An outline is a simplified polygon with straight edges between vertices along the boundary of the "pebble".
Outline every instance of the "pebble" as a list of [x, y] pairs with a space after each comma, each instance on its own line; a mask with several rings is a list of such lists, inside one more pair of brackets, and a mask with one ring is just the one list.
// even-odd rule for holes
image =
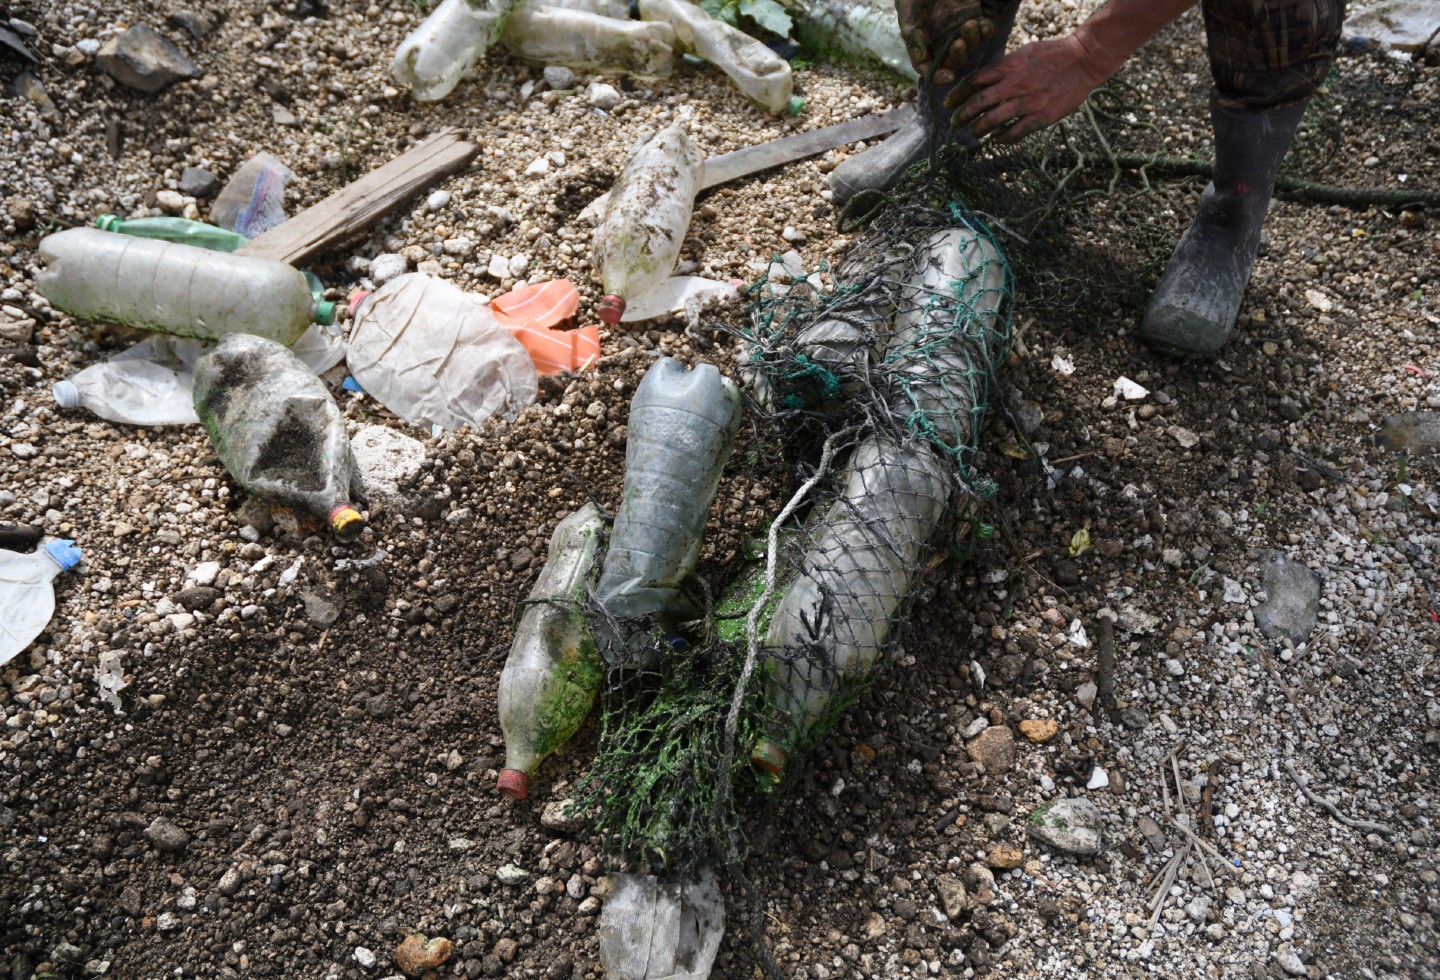
[[1167, 839], [1160, 825], [1151, 817], [1143, 815], [1137, 819], [1137, 827], [1149, 846], [1157, 851], [1164, 851], [1168, 845]]
[[454, 948], [452, 941], [444, 937], [427, 938], [419, 933], [408, 935], [398, 946], [394, 955], [395, 966], [411, 977], [419, 976], [427, 971], [439, 969], [452, 955]]
[[543, 79], [546, 85], [555, 90], [566, 90], [574, 88], [577, 80], [575, 72], [571, 69], [562, 65], [547, 65], [543, 71]]
[[1018, 846], [1009, 843], [997, 842], [990, 845], [987, 849], [986, 862], [989, 867], [997, 869], [1008, 870], [1020, 867], [1023, 862], [1023, 852]]
[[167, 911], [162, 913], [156, 918], [155, 923], [156, 928], [162, 932], [172, 932], [178, 930], [181, 925], [181, 920], [173, 913]]
[[1026, 829], [1031, 836], [1063, 852], [1078, 855], [1089, 855], [1100, 853], [1102, 838], [1101, 830], [1103, 814], [1099, 807], [1085, 799], [1063, 798], [1044, 805], [1032, 812], [1026, 822]]
[[187, 575], [187, 580], [197, 587], [208, 587], [214, 584], [220, 571], [220, 563], [213, 561], [205, 561], [197, 564]]
[[584, 826], [585, 821], [583, 812], [570, 813], [570, 809], [573, 805], [573, 800], [566, 799], [551, 802], [546, 804], [541, 813], [541, 823], [545, 828], [562, 833], [574, 833]]
[[501, 883], [507, 885], [517, 885], [527, 881], [531, 874], [512, 863], [508, 863], [497, 868], [496, 877]]
[[448, 255], [459, 258], [469, 257], [474, 251], [474, 242], [466, 237], [457, 237], [445, 240], [442, 245], [442, 250]]
[[354, 950], [353, 956], [356, 962], [364, 969], [370, 969], [374, 967], [377, 961], [376, 957], [373, 951], [366, 947], [362, 946], [357, 946]]
[[524, 171], [524, 175], [528, 177], [539, 177], [547, 175], [550, 169], [550, 164], [549, 160], [543, 157], [538, 157], [529, 164]]
[[1021, 734], [1033, 743], [1042, 744], [1047, 742], [1057, 734], [1059, 726], [1057, 721], [1053, 719], [1028, 719], [1020, 722], [1018, 726]]
[[159, 850], [170, 853], [174, 853], [184, 850], [190, 842], [190, 835], [167, 818], [163, 817], [156, 817], [146, 828], [144, 832], [145, 837]]
[[523, 254], [510, 257], [508, 264], [509, 277], [517, 279], [523, 277], [528, 270], [530, 262], [529, 257]]
[[431, 211], [438, 211], [449, 205], [452, 199], [451, 192], [444, 190], [437, 190], [429, 195], [426, 200], [426, 206]]
[[170, 215], [177, 215], [184, 210], [187, 202], [183, 194], [173, 190], [165, 189], [157, 192], [155, 198], [157, 206]]
[[396, 253], [381, 253], [373, 258], [369, 263], [368, 276], [375, 285], [379, 286], [406, 273], [409, 267], [409, 263], [405, 257]]
[[1306, 565], [1277, 552], [1272, 552], [1261, 567], [1261, 585], [1268, 597], [1254, 608], [1255, 624], [1267, 638], [1288, 639], [1297, 644], [1307, 641], [1315, 627], [1320, 605], [1321, 578]]
[[500, 280], [510, 278], [510, 269], [508, 260], [503, 256], [497, 254], [491, 257], [486, 271], [489, 276], [495, 279]]
[[948, 920], [954, 920], [964, 913], [967, 907], [967, 894], [964, 884], [956, 877], [949, 875], [939, 875], [935, 881], [935, 889], [941, 904], [941, 909]]
[[586, 91], [586, 98], [589, 104], [600, 110], [608, 112], [618, 106], [622, 99], [620, 93], [611, 85], [601, 82], [591, 82]]
[[1308, 969], [1299, 955], [1293, 947], [1288, 944], [1283, 944], [1274, 951], [1273, 957], [1276, 962], [1287, 975], [1298, 977], [1308, 976]]
[[1000, 725], [988, 728], [966, 744], [966, 751], [971, 761], [984, 767], [987, 773], [1000, 774], [1008, 771], [1014, 762], [1016, 753], [1014, 740], [1008, 728]]
[[343, 600], [336, 596], [331, 596], [315, 591], [305, 591], [301, 596], [308, 621], [317, 628], [324, 629], [334, 624], [339, 618], [343, 610]]
[[195, 167], [186, 167], [182, 172], [179, 182], [179, 190], [181, 194], [198, 199], [207, 199], [213, 196], [219, 188], [219, 178], [207, 169]]
[[107, 74], [122, 85], [149, 94], [154, 94], [179, 81], [200, 76], [200, 71], [193, 61], [171, 42], [146, 25], [137, 24], [107, 40], [96, 52], [97, 63]]

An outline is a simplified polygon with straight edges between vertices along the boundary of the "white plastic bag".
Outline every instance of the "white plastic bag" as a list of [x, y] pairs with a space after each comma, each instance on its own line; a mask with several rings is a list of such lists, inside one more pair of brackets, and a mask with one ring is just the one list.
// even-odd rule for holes
[[608, 980], [706, 980], [709, 976], [725, 927], [724, 905], [714, 873], [706, 867], [694, 878], [666, 884], [649, 875], [610, 874], [612, 890], [604, 905], [599, 924], [600, 957]]

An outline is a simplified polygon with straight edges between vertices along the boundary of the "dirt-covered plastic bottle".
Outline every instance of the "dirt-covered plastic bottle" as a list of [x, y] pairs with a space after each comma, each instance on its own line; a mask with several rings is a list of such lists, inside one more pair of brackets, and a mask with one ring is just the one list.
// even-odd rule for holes
[[642, 20], [666, 22], [674, 29], [677, 42], [683, 50], [713, 64], [727, 74], [742, 93], [768, 111], [798, 113], [804, 103], [793, 96], [793, 75], [789, 63], [761, 42], [742, 31], [712, 16], [699, 6], [686, 0], [638, 0], [638, 9]]
[[629, 20], [582, 8], [564, 9], [549, 5], [523, 4], [508, 19], [502, 41], [506, 48], [521, 59], [538, 64], [559, 64], [586, 71], [603, 72], [615, 71], [645, 77], [662, 78], [672, 75], [675, 61], [675, 32], [668, 24]]
[[603, 682], [604, 665], [585, 621], [582, 606], [594, 567], [603, 520], [596, 506], [588, 504], [564, 519], [552, 534], [547, 561], [527, 598], [499, 684], [499, 716], [506, 747], [505, 767], [499, 775], [497, 790], [513, 799], [527, 798], [530, 780], [540, 763], [572, 737], [589, 713]]
[[464, 72], [482, 58], [499, 37], [511, 12], [519, 0], [443, 0], [405, 40], [398, 49], [391, 67], [393, 77], [411, 90], [416, 99], [427, 102], [441, 99], [453, 90]]
[[101, 320], [174, 335], [215, 339], [232, 332], [258, 335], [289, 346], [315, 322], [328, 324], [334, 321], [334, 304], [316, 301], [303, 274], [285, 263], [86, 228], [74, 228], [45, 237], [38, 252], [45, 266], [36, 276], [36, 284], [52, 305], [76, 317]]
[[31, 554], [0, 550], [0, 667], [7, 663], [25, 649], [44, 629], [53, 615], [55, 604], [53, 581], [61, 572], [74, 568], [82, 559], [81, 551], [72, 540], [62, 539], [48, 543]]
[[916, 583], [925, 549], [947, 511], [950, 485], [947, 466], [922, 439], [901, 444], [887, 437], [870, 436], [857, 445], [841, 476], [841, 494], [828, 506], [813, 527], [796, 576], [772, 616], [764, 646], [783, 653], [765, 660], [766, 702], [772, 713], [771, 732], [753, 747], [752, 762], [769, 773], [780, 774], [793, 747], [840, 704], [850, 685], [866, 677], [887, 645], [896, 616]]
[[[624, 620], [664, 613], [676, 602], [682, 580], [693, 571], [698, 558], [703, 529], [725, 465], [732, 449], [740, 418], [739, 389], [713, 365], [702, 364], [690, 371], [673, 358], [662, 357], [647, 371], [632, 400], [628, 424], [626, 467], [622, 497], [595, 594], [610, 616]], [[618, 653], [605, 649], [612, 663]]]
[[184, 218], [167, 216], [134, 218], [123, 218], [110, 214], [103, 214], [96, 220], [95, 225], [98, 229], [126, 235], [188, 245], [223, 252], [234, 252], [250, 241], [246, 236], [205, 223]]
[[858, 60], [877, 64], [912, 81], [918, 76], [909, 58], [900, 30], [895, 3], [891, 0], [786, 0], [786, 9], [796, 21], [795, 36], [814, 50], [839, 53]]
[[340, 540], [354, 540], [366, 526], [359, 509], [367, 501], [341, 413], [323, 382], [292, 352], [276, 342], [246, 334], [230, 334], [195, 364], [194, 407], [221, 462], [237, 482], [255, 497], [290, 508], [302, 522], [323, 521]]
[[659, 286], [674, 270], [692, 215], [694, 203], [704, 176], [704, 155], [680, 123], [661, 130], [632, 153], [610, 194], [605, 214], [596, 230], [593, 242], [594, 266], [604, 292], [597, 314], [608, 324], [618, 323], [630, 298], [642, 296]]

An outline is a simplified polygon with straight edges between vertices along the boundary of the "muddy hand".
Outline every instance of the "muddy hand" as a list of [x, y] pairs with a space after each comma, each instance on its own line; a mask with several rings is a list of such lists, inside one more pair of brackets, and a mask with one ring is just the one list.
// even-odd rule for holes
[[988, 67], [977, 72], [947, 96], [945, 106], [954, 110], [951, 124], [957, 128], [969, 125], [976, 138], [990, 134], [995, 142], [1014, 143], [1062, 119], [1074, 111], [1107, 76], [1096, 70], [1082, 44], [1073, 35], [1027, 44]]
[[[976, 51], [994, 36], [994, 24], [985, 17], [979, 0], [896, 0], [902, 35], [912, 64], [922, 77], [929, 77], [933, 71], [933, 80], [940, 85], [954, 82], [958, 70]], [[945, 46], [940, 50], [935, 50], [937, 45]]]

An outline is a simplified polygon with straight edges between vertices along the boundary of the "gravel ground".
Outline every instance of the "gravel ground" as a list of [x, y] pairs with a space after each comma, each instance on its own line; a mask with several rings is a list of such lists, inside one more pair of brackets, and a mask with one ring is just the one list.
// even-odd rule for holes
[[[810, 108], [799, 120], [766, 118], [709, 74], [688, 67], [667, 83], [624, 83], [610, 112], [500, 56], [439, 105], [416, 105], [388, 79], [387, 60], [419, 13], [338, 3], [187, 5], [215, 27], [202, 41], [166, 20], [174, 8], [121, 1], [107, 8], [19, 3], [9, 12], [35, 26], [54, 117], [5, 90], [0, 258], [7, 352], [0, 361], [0, 518], [79, 539], [87, 562], [60, 582], [51, 629], [0, 675], [0, 964], [13, 975], [376, 977], [397, 973], [396, 948], [411, 931], [453, 941], [442, 976], [599, 977], [594, 930], [606, 860], [591, 843], [541, 821], [543, 805], [566, 796], [594, 747], [594, 726], [541, 771], [531, 803], [509, 805], [492, 791], [503, 753], [493, 697], [516, 603], [542, 562], [550, 529], [591, 491], [608, 507], [618, 500], [628, 401], [654, 350], [729, 363], [730, 353], [674, 328], [603, 333], [606, 357], [592, 373], [547, 385], [521, 418], [435, 439], [355, 548], [288, 535], [232, 487], [199, 429], [140, 431], [54, 408], [48, 388], [129, 338], [52, 312], [33, 287], [34, 247], [48, 223], [168, 203], [187, 165], [226, 176], [254, 151], [270, 150], [296, 171], [292, 207], [309, 205], [444, 124], [464, 126], [484, 144], [480, 163], [445, 183], [448, 203], [404, 211], [319, 269], [339, 295], [384, 251], [492, 296], [514, 284], [491, 259], [532, 280], [572, 275], [593, 304], [580, 209], [614, 177], [626, 148], [655, 125], [684, 117], [710, 154], [898, 105], [903, 87], [868, 71], [823, 63], [797, 72]], [[1400, 460], [1374, 443], [1385, 415], [1440, 406], [1434, 303], [1440, 236], [1425, 213], [1276, 203], [1236, 342], [1213, 364], [1172, 363], [1135, 343], [1136, 306], [1096, 295], [1112, 318], [1103, 332], [1019, 297], [1024, 352], [1007, 376], [1009, 415], [989, 425], [982, 465], [1002, 486], [986, 513], [999, 532], [971, 561], [950, 560], [928, 582], [901, 657], [825, 742], [797, 786], [758, 827], [748, 874], [763, 902], [761, 926], [789, 977], [1172, 976], [1428, 977], [1437, 975], [1435, 791], [1440, 724], [1434, 462]], [[1367, 54], [1343, 58], [1295, 153], [1320, 180], [1350, 185], [1440, 187], [1434, 118], [1440, 71]], [[685, 257], [701, 274], [754, 278], [773, 252], [796, 248], [811, 266], [844, 254], [823, 178], [838, 153], [708, 193], [692, 227]], [[1130, 70], [1169, 150], [1207, 152], [1202, 31], [1193, 14], [1149, 46]], [[137, 21], [160, 29], [197, 61], [201, 75], [155, 96], [120, 88], [95, 67], [94, 43]], [[1265, 572], [1278, 552], [1318, 575], [1318, 626], [1301, 641], [1268, 639]], [[722, 489], [705, 562], [720, 569], [778, 490], [736, 469]], [[1091, 800], [1104, 833], [1100, 854], [1076, 857], [1027, 835], [1027, 815], [1059, 797]], [[746, 896], [736, 888], [716, 977], [758, 976]], [[1018, 33], [1046, 37], [1082, 17], [1088, 2], [1028, 5]], [[1199, 182], [1158, 196], [1152, 227], [1178, 235]], [[350, 425], [405, 426], [362, 395], [344, 395]], [[118, 708], [102, 698], [98, 680], [118, 669], [125, 683]], [[1150, 389], [1138, 402], [1110, 399], [1121, 374]], [[1016, 426], [1044, 461], [1006, 456]], [[1100, 665], [1113, 652], [1113, 705]], [[1082, 526], [1092, 547], [1069, 553]]]

